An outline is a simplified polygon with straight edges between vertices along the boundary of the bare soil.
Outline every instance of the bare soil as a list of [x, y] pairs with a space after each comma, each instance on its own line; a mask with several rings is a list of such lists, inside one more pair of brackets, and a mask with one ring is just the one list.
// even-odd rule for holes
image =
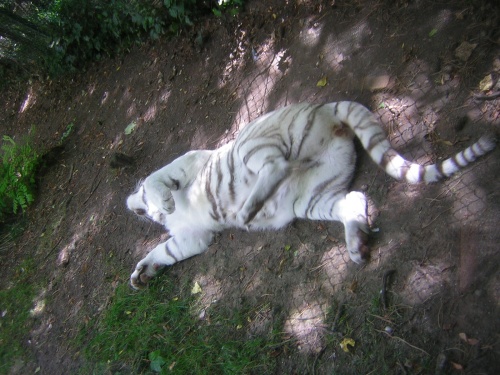
[[[127, 282], [136, 262], [165, 235], [161, 227], [139, 220], [125, 208], [125, 200], [140, 179], [191, 149], [214, 148], [235, 137], [241, 125], [273, 109], [295, 102], [359, 101], [378, 113], [392, 143], [407, 157], [425, 164], [453, 154], [486, 133], [500, 131], [500, 99], [474, 99], [476, 94], [488, 95], [500, 89], [498, 85], [482, 92], [480, 82], [491, 73], [494, 82], [500, 73], [499, 6], [493, 1], [356, 1], [250, 1], [245, 11], [236, 18], [210, 18], [200, 21], [189, 35], [136, 47], [124, 56], [98, 62], [78, 74], [55, 81], [34, 78], [30, 84], [7, 89], [2, 93], [0, 119], [3, 134], [19, 137], [35, 125], [37, 148], [46, 151], [57, 145], [70, 122], [75, 126], [55, 164], [46, 170], [39, 184], [37, 202], [27, 211], [28, 227], [8, 252], [1, 253], [2, 275], [0, 286], [6, 287], [17, 265], [28, 256], [37, 263], [36, 281], [47, 304], [32, 323], [25, 345], [33, 356], [16, 364], [10, 373], [74, 374], [88, 360], [71, 342], [84, 322], [100, 318], [118, 284]], [[249, 327], [249, 334], [258, 334], [277, 321], [295, 342], [294, 353], [276, 353], [282, 373], [351, 373], [345, 355], [354, 363], [368, 355], [357, 327], [369, 321], [381, 346], [393, 341], [415, 353], [393, 365], [394, 373], [423, 374], [418, 363], [427, 362], [439, 373], [500, 374], [500, 277], [499, 268], [500, 168], [498, 149], [461, 173], [443, 183], [427, 186], [412, 186], [392, 180], [376, 167], [361, 149], [353, 190], [364, 190], [369, 197], [373, 232], [371, 261], [363, 268], [351, 263], [346, 253], [342, 227], [337, 223], [299, 221], [278, 232], [248, 233], [237, 230], [223, 232], [206, 253], [171, 267], [160, 277], [177, 279], [183, 285], [199, 281], [208, 303], [237, 309], [251, 304], [262, 311]], [[358, 350], [347, 354], [328, 340], [330, 314], [341, 306], [346, 309]], [[384, 273], [395, 269], [387, 286], [389, 308], [405, 316], [404, 323], [392, 327], [392, 316], [373, 314], [371, 308], [381, 289]], [[116, 163], [117, 152], [132, 157], [133, 165]], [[137, 124], [131, 134], [125, 135], [127, 125]], [[199, 30], [204, 37], [201, 45], [195, 38]], [[383, 332], [387, 325], [393, 330], [392, 336]]]

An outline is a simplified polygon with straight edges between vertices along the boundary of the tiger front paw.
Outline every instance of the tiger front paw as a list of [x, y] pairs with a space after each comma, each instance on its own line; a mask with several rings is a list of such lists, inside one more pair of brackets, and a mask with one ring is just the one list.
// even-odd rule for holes
[[133, 289], [138, 290], [144, 289], [152, 278], [156, 276], [156, 274], [165, 266], [156, 264], [157, 263], [150, 264], [144, 259], [138, 263], [135, 270], [132, 274], [130, 278], [130, 284]]
[[164, 184], [156, 180], [151, 178], [147, 178], [144, 182], [145, 195], [147, 200], [153, 205], [158, 208], [164, 211], [165, 213], [170, 214], [175, 211], [175, 202], [170, 189]]

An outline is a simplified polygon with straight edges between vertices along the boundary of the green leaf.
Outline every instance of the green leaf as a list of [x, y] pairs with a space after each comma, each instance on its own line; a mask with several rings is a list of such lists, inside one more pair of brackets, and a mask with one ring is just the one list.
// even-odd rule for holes
[[124, 135], [130, 135], [135, 129], [137, 125], [138, 124], [134, 121], [132, 121], [125, 129], [124, 133], [126, 134]]
[[326, 76], [322, 78], [317, 82], [316, 86], [318, 87], [322, 87], [326, 86], [327, 82], [327, 78]]
[[166, 362], [163, 357], [161, 357], [159, 350], [149, 353], [150, 365], [151, 370], [158, 373], [161, 372], [163, 366]]
[[429, 37], [432, 37], [437, 34], [438, 30], [434, 28], [435, 29], [432, 29], [429, 33]]

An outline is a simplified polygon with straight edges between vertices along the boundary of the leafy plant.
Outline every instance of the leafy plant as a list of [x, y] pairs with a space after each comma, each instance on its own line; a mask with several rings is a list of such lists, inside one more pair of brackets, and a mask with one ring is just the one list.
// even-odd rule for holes
[[213, 8], [212, 7], [212, 11], [217, 17], [221, 17], [223, 13], [227, 13], [231, 16], [234, 16], [239, 13], [241, 9], [243, 6], [244, 0], [217, 0], [217, 6]]
[[[61, 66], [68, 66], [76, 69], [88, 61], [112, 55], [128, 49], [134, 44], [140, 42], [146, 38], [157, 39], [162, 35], [166, 33], [178, 34], [184, 26], [193, 26], [192, 18], [205, 9], [195, 0], [163, 0], [163, 2], [148, 2], [137, 0], [118, 0], [102, 1], [94, 0], [83, 2], [76, 0], [60, 0], [52, 2], [52, 7], [48, 13], [54, 25], [55, 34], [51, 45]], [[47, 64], [51, 66], [56, 66], [58, 62]]]
[[2, 162], [0, 166], [0, 220], [4, 219], [4, 216], [11, 213], [16, 214], [20, 207], [23, 211], [34, 201], [35, 179], [35, 174], [40, 160], [37, 153], [30, 144], [29, 139], [25, 139], [22, 144], [18, 144], [11, 137], [4, 135], [1, 149], [2, 153]]

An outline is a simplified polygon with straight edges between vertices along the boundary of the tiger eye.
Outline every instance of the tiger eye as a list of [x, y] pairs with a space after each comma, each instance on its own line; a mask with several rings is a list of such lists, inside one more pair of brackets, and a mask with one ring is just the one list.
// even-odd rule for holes
[[140, 216], [144, 216], [146, 214], [146, 210], [142, 209], [138, 209], [134, 210], [136, 214]]

